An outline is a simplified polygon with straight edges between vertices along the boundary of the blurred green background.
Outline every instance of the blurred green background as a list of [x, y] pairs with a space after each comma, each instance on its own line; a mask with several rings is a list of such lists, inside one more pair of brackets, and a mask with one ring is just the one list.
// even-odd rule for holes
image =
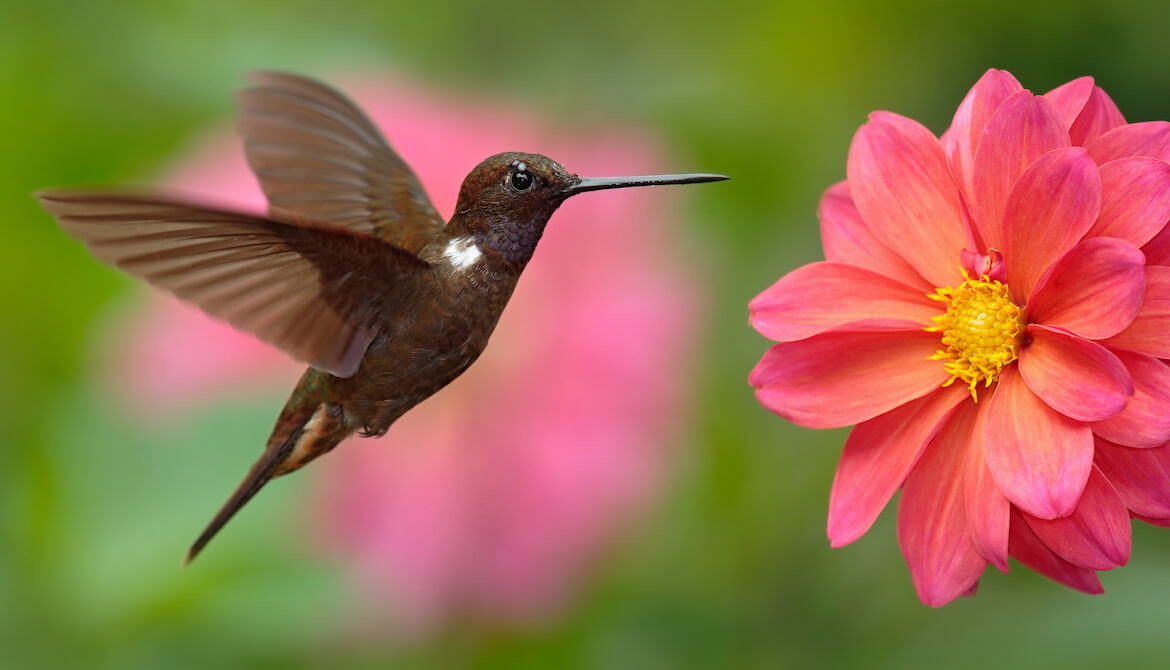
[[[1170, 4], [1153, 2], [1063, 3], [682, 2], [478, 3], [144, 1], [120, 3], [43, 0], [0, 7], [0, 309], [0, 667], [225, 667], [745, 668], [831, 666], [1082, 667], [1158, 665], [1170, 653], [1170, 533], [1137, 523], [1130, 565], [1103, 576], [1106, 596], [1077, 594], [1018, 566], [1008, 575], [986, 573], [977, 596], [935, 611], [919, 604], [897, 547], [892, 506], [868, 535], [847, 549], [830, 550], [824, 532], [828, 492], [844, 433], [801, 430], [759, 408], [744, 381], [768, 343], [746, 324], [746, 302], [787, 270], [820, 257], [815, 210], [822, 189], [844, 177], [846, 147], [869, 110], [890, 108], [942, 132], [965, 92], [988, 67], [1006, 68], [1038, 93], [1085, 73], [1096, 77], [1131, 121], [1170, 118]], [[339, 630], [349, 592], [334, 568], [289, 551], [292, 523], [269, 504], [265, 535], [248, 540], [246, 557], [215, 568], [180, 571], [176, 560], [191, 530], [173, 519], [200, 517], [225, 483], [200, 469], [181, 482], [156, 481], [207, 439], [254, 440], [283, 398], [281, 389], [251, 406], [218, 409], [181, 428], [172, 450], [101, 409], [90, 361], [96, 329], [113, 305], [141, 288], [93, 262], [37, 208], [29, 192], [52, 184], [146, 182], [197, 133], [231, 119], [231, 94], [249, 68], [270, 67], [317, 73], [386, 66], [441, 87], [491, 93], [562, 120], [567, 134], [578, 120], [615, 117], [657, 129], [679, 167], [732, 174], [732, 183], [689, 193], [693, 216], [678, 224], [708, 257], [709, 318], [698, 351], [693, 438], [673, 463], [668, 489], [646, 524], [599, 564], [570, 610], [536, 631], [457, 624], [437, 638], [399, 645]], [[142, 573], [140, 555], [145, 550], [158, 568]], [[265, 495], [296, 497], [291, 485]]]

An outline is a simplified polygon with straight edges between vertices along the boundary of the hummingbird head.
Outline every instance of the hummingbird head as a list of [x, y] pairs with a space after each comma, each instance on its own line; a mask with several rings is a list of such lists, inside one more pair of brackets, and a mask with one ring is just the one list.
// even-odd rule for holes
[[663, 175], [642, 177], [582, 178], [565, 170], [560, 164], [543, 155], [513, 152], [491, 156], [479, 164], [465, 179], [461, 188], [455, 214], [461, 219], [464, 227], [479, 238], [480, 243], [501, 254], [507, 262], [523, 264], [529, 260], [551, 215], [568, 198], [579, 193], [603, 189], [666, 184], [677, 184], [724, 180], [726, 176], [705, 174]]
[[525, 263], [529, 259], [551, 215], [569, 194], [565, 190], [579, 179], [553, 160], [541, 155], [511, 152], [492, 156], [480, 163], [462, 183], [456, 210], [465, 227], [479, 238], [481, 244], [498, 252], [510, 263]]

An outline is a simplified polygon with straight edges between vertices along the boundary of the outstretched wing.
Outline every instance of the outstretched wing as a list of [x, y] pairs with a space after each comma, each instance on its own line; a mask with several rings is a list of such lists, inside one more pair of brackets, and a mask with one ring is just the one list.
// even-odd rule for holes
[[37, 193], [43, 207], [57, 218], [64, 231], [83, 240], [91, 252], [97, 257], [199, 306], [203, 311], [284, 350], [294, 358], [343, 378], [353, 374], [376, 331], [378, 313], [393, 306], [395, 291], [407, 277], [429, 266], [411, 253], [371, 237], [299, 226], [143, 196], [51, 189]]
[[346, 97], [323, 84], [301, 76], [275, 72], [257, 72], [250, 75], [252, 85], [238, 93], [237, 125], [244, 140], [246, 157], [267, 197], [273, 217], [296, 221], [302, 216], [329, 222], [381, 239], [415, 254], [435, 237], [444, 225], [411, 169], [390, 147], [374, 124]]

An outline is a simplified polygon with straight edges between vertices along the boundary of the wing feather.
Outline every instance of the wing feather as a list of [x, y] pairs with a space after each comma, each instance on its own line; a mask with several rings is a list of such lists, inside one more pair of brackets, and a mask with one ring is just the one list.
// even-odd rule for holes
[[83, 241], [95, 256], [201, 307], [205, 312], [278, 347], [294, 357], [340, 377], [352, 376], [376, 331], [381, 313], [393, 307], [409, 277], [428, 266], [411, 252], [369, 236], [317, 226], [307, 227], [144, 196], [56, 190], [37, 193], [44, 208], [56, 217], [64, 230]]
[[415, 254], [439, 234], [444, 224], [409, 167], [391, 148], [377, 128], [354, 104], [334, 89], [305, 77], [278, 72], [259, 72], [251, 74], [252, 85], [239, 93], [237, 123], [244, 140], [247, 159], [268, 198], [272, 216], [292, 220], [307, 216], [381, 239]]

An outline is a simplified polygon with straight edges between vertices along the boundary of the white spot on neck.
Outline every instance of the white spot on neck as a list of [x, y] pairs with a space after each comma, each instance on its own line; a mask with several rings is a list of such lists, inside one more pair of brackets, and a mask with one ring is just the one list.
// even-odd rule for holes
[[464, 270], [479, 261], [483, 255], [482, 251], [473, 239], [469, 237], [461, 237], [450, 240], [444, 249], [443, 256], [455, 269]]

